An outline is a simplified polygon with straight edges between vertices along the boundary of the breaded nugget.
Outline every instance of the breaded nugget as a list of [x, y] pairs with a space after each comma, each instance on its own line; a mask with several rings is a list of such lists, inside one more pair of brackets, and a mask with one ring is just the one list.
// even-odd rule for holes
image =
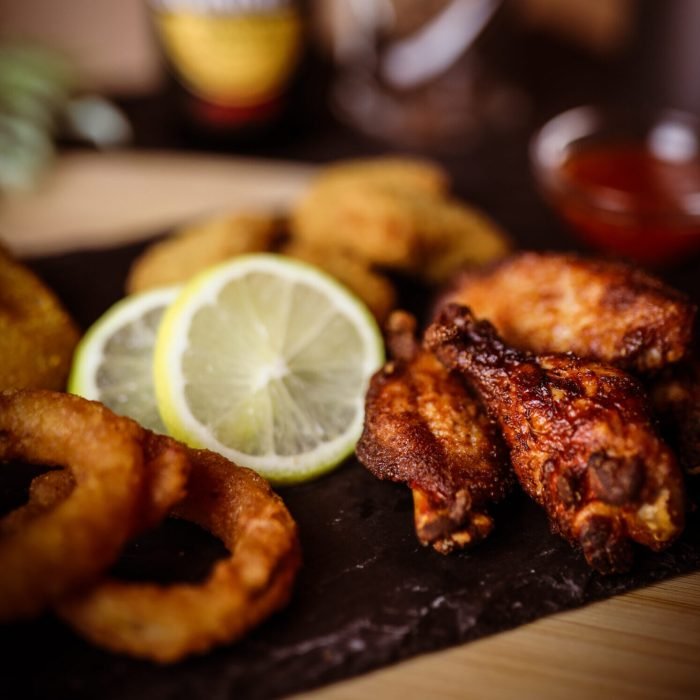
[[307, 262], [324, 270], [337, 279], [362, 299], [380, 324], [384, 321], [396, 303], [396, 292], [391, 282], [383, 275], [373, 270], [364, 262], [341, 250], [321, 245], [317, 245], [297, 240], [291, 240], [282, 247], [280, 252], [291, 257]]
[[293, 211], [291, 225], [293, 236], [310, 243], [330, 245], [348, 251], [372, 264], [413, 272], [431, 282], [443, 281], [458, 268], [471, 264], [478, 265], [504, 256], [509, 250], [508, 241], [498, 228], [484, 216], [465, 204], [418, 191], [381, 185], [370, 181], [345, 182], [340, 181], [312, 188]]
[[282, 219], [270, 215], [252, 214], [237, 214], [228, 216], [219, 216], [184, 228], [165, 240], [153, 244], [133, 263], [126, 284], [127, 293], [134, 293], [157, 287], [183, 282], [207, 267], [244, 253], [264, 252], [270, 250], [282, 230]]
[[344, 161], [324, 168], [314, 182], [314, 188], [321, 188], [329, 185], [333, 186], [338, 184], [349, 185], [360, 183], [367, 185], [402, 190], [408, 190], [438, 196], [445, 195], [449, 189], [449, 177], [445, 170], [435, 163], [421, 159], [401, 157], [386, 157], [384, 158], [369, 158]]
[[291, 227], [293, 236], [311, 245], [325, 245], [348, 251], [372, 264], [401, 269], [414, 268], [421, 259], [420, 225], [413, 207], [404, 205], [405, 198], [400, 192], [378, 187], [370, 183], [356, 182], [350, 184], [340, 183], [312, 188], [297, 205], [292, 214]]
[[39, 388], [64, 390], [74, 350], [79, 338], [78, 328], [53, 293], [27, 268], [15, 260], [0, 247], [0, 389]]
[[347, 250], [370, 262], [403, 269], [414, 266], [421, 257], [419, 234], [410, 203], [416, 197], [436, 199], [446, 195], [450, 184], [447, 173], [436, 164], [417, 159], [390, 157], [346, 161], [324, 168], [293, 211], [291, 225], [293, 236], [309, 243], [328, 245]]
[[464, 203], [454, 200], [445, 202], [443, 206], [431, 208], [431, 215], [436, 218], [435, 227], [438, 236], [427, 243], [430, 251], [425, 261], [416, 272], [426, 281], [433, 284], [443, 284], [453, 276], [456, 271], [464, 268], [481, 266], [504, 257], [512, 250], [510, 240], [500, 227], [481, 211]]

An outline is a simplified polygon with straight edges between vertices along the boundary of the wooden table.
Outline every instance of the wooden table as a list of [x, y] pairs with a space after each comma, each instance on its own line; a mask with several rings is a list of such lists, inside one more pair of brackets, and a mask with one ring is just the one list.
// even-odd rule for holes
[[[340, 700], [444, 698], [619, 698], [700, 698], [700, 571], [570, 612], [546, 618], [518, 629], [446, 651], [420, 657], [371, 674], [296, 697]], [[300, 165], [162, 153], [125, 153], [113, 155], [75, 154], [63, 158], [37, 191], [0, 203], [0, 238], [20, 254], [40, 254], [86, 247], [107, 246], [138, 239], [178, 221], [225, 209], [283, 207], [304, 189], [313, 169]]]

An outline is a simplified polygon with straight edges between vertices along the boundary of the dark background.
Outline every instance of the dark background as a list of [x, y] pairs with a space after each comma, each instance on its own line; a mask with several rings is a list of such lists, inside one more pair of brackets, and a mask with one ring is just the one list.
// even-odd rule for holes
[[471, 51], [491, 77], [516, 90], [522, 99], [508, 126], [486, 124], [474, 140], [464, 143], [457, 139], [445, 149], [417, 148], [371, 138], [339, 120], [329, 106], [328, 96], [334, 68], [316, 46], [310, 45], [302, 70], [293, 87], [284, 119], [268, 131], [234, 137], [209, 132], [190, 123], [183, 105], [183, 96], [173, 79], [155, 94], [133, 98], [124, 95], [117, 100], [132, 120], [137, 148], [171, 148], [320, 163], [351, 157], [399, 152], [428, 157], [439, 161], [451, 173], [455, 194], [483, 208], [501, 224], [523, 248], [583, 248], [542, 201], [530, 170], [528, 147], [532, 135], [545, 121], [568, 108], [585, 104], [620, 106], [627, 110], [682, 109], [700, 115], [700, 43], [695, 38], [700, 30], [700, 6], [692, 0], [677, 0], [662, 3], [649, 0], [633, 2], [632, 24], [627, 40], [615, 52], [593, 52], [565, 38], [524, 26], [513, 12], [513, 3], [505, 3]]

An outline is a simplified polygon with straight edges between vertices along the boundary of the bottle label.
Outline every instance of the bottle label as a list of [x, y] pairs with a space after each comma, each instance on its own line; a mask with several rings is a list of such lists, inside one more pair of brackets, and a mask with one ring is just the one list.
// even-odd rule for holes
[[272, 101], [284, 90], [299, 61], [302, 43], [302, 21], [293, 2], [281, 0], [157, 0], [152, 3], [155, 28], [167, 57], [180, 79], [191, 93], [215, 105], [246, 108]]

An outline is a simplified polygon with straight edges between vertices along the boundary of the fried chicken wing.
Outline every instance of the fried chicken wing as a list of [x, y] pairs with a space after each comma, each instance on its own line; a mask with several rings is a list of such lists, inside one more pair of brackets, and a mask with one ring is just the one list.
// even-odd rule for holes
[[646, 372], [679, 360], [686, 354], [691, 340], [695, 308], [684, 296], [643, 271], [620, 263], [583, 259], [572, 255], [529, 253], [514, 255], [486, 272], [464, 273], [443, 298], [443, 304], [453, 302], [469, 306], [476, 316], [490, 321], [507, 343], [532, 352], [568, 352], [614, 364], [625, 369]]
[[421, 348], [415, 338], [415, 320], [405, 312], [395, 312], [389, 317], [388, 342], [394, 359], [373, 377], [367, 397], [364, 432], [357, 446], [357, 454], [361, 462], [378, 478], [407, 483], [413, 491], [416, 534], [422, 544], [431, 544], [439, 552], [446, 553], [484, 538], [492, 529], [493, 521], [487, 510], [488, 504], [503, 499], [512, 484], [512, 475], [498, 431], [459, 376], [450, 374], [433, 354]]
[[671, 451], [656, 434], [651, 423], [642, 386], [635, 378], [609, 365], [562, 354], [530, 355], [505, 345], [489, 322], [475, 320], [468, 308], [453, 304], [446, 307], [426, 333], [426, 344], [449, 369], [459, 370], [477, 391], [502, 430], [516, 474], [525, 491], [546, 510], [553, 529], [573, 543], [580, 545], [589, 564], [603, 573], [625, 571], [632, 562], [631, 540], [658, 551], [678, 537], [684, 525], [684, 502], [683, 477]]
[[700, 359], [695, 357], [689, 360], [667, 368], [658, 376], [650, 380], [650, 395], [654, 412], [660, 421], [663, 433], [677, 452], [681, 466], [689, 475], [700, 475]]

